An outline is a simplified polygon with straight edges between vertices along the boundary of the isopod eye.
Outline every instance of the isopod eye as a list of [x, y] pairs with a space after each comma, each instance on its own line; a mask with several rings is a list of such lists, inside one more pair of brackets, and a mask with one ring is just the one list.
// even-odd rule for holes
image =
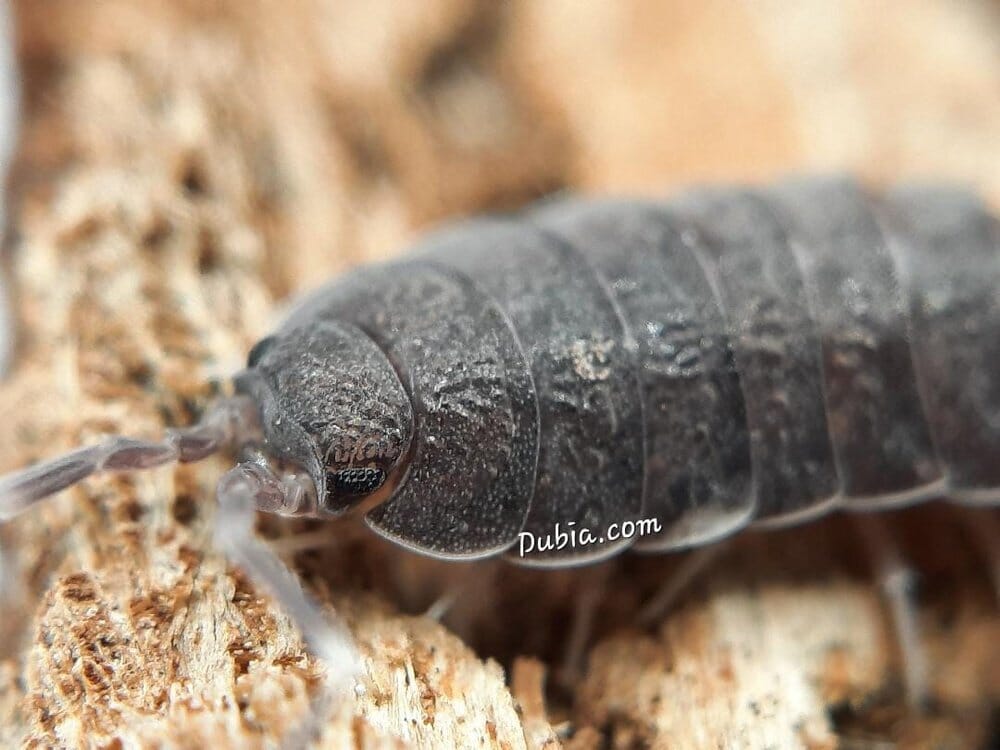
[[385, 482], [386, 472], [381, 469], [370, 467], [351, 467], [327, 472], [327, 492], [338, 495], [367, 495], [379, 488]]
[[247, 366], [251, 368], [257, 365], [257, 364], [267, 352], [272, 347], [276, 340], [276, 336], [267, 336], [255, 344], [251, 349], [248, 355]]

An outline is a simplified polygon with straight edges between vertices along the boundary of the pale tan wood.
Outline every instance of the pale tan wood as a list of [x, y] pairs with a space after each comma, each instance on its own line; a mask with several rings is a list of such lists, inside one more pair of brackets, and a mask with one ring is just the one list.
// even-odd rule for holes
[[[279, 312], [283, 298], [353, 264], [395, 254], [426, 224], [450, 215], [520, 203], [552, 187], [648, 191], [696, 179], [764, 177], [802, 168], [850, 169], [879, 180], [918, 174], [958, 176], [1000, 199], [1000, 71], [997, 6], [987, 2], [890, 2], [872, 26], [863, 3], [702, 3], [526, 1], [498, 3], [291, 0], [287, 2], [24, 2], [18, 6], [29, 106], [13, 187], [11, 261], [20, 332], [17, 366], [0, 388], [0, 466], [10, 468], [114, 431], [149, 437], [192, 416]], [[931, 721], [899, 714], [898, 655], [864, 557], [846, 524], [746, 538], [692, 586], [690, 594], [651, 631], [634, 625], [634, 613], [676, 563], [668, 558], [612, 561], [607, 570], [536, 573], [493, 563], [469, 567], [414, 560], [353, 527], [325, 528], [330, 548], [294, 557], [306, 586], [345, 618], [365, 655], [370, 690], [329, 718], [323, 746], [534, 747], [834, 747], [838, 736], [875, 736], [917, 747], [942, 739], [971, 743], [987, 731], [988, 705], [1000, 692], [1000, 625], [976, 554], [948, 513], [933, 509], [900, 521], [909, 552], [930, 571], [924, 617], [941, 715]], [[203, 747], [270, 746], [299, 721], [324, 669], [305, 653], [293, 626], [211, 548], [212, 490], [225, 461], [87, 482], [0, 531], [15, 559], [22, 591], [3, 608], [0, 687], [0, 745]], [[604, 592], [583, 682], [561, 688], [568, 612], [598, 580]], [[467, 589], [445, 620], [462, 638], [415, 612], [463, 581]], [[850, 704], [858, 717], [831, 721], [831, 706]], [[294, 527], [263, 520], [270, 537], [295, 533]], [[490, 654], [515, 664], [509, 681]], [[914, 66], [883, 61], [884, 48]], [[822, 76], [836, 76], [836, 88], [817, 88]]]

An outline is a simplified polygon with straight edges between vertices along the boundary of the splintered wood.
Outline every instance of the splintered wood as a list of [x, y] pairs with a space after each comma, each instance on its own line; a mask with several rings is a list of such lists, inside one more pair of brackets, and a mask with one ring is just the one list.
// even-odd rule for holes
[[[1000, 6], [983, 0], [882, 3], [874, 16], [864, 2], [667, 3], [518, 0], [513, 2], [149, 1], [21, 1], [16, 7], [26, 100], [23, 136], [10, 188], [11, 237], [5, 258], [19, 319], [16, 365], [0, 388], [0, 468], [10, 469], [113, 432], [150, 437], [193, 418], [280, 312], [282, 300], [354, 264], [398, 253], [422, 227], [455, 214], [516, 206], [555, 189], [656, 192], [697, 179], [760, 179], [792, 171], [844, 169], [878, 181], [918, 176], [963, 179], [1000, 202]], [[652, 628], [639, 627], [637, 610], [677, 568], [677, 558], [625, 556], [591, 569], [540, 573], [493, 562], [463, 566], [415, 559], [352, 525], [292, 524], [261, 518], [261, 533], [282, 548], [307, 589], [348, 623], [365, 657], [366, 689], [333, 705], [316, 744], [325, 747], [859, 747], [887, 741], [902, 747], [974, 747], [987, 742], [1000, 688], [1000, 625], [984, 558], [961, 519], [946, 507], [927, 507], [888, 518], [920, 575], [919, 599], [932, 678], [933, 710], [918, 716], [905, 709], [898, 650], [862, 545], [844, 520], [736, 540]], [[324, 667], [305, 651], [294, 624], [211, 547], [214, 485], [227, 463], [221, 459], [183, 468], [89, 480], [0, 530], [14, 587], [3, 604], [0, 674], [0, 744], [37, 747], [268, 747], [297, 729], [322, 688]], [[569, 645], [581, 596], [595, 603], [593, 631], [578, 654]], [[460, 592], [443, 625], [418, 614], [448, 590]], [[320, 538], [321, 549], [293, 551], [299, 534]]]

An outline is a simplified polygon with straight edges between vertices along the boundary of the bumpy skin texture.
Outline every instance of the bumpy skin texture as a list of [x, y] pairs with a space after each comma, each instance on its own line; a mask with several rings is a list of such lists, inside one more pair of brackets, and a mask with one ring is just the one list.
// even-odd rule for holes
[[[997, 291], [1000, 278], [1000, 232], [996, 221], [976, 199], [966, 194], [928, 188], [911, 188], [893, 193], [887, 218], [900, 238], [912, 237], [912, 242], [898, 241], [894, 247], [913, 331], [913, 351], [922, 381], [928, 417], [938, 449], [947, 468], [952, 489], [974, 500], [983, 488], [1000, 487], [1000, 421], [1000, 379], [995, 372], [1000, 358], [1000, 296]], [[987, 490], [987, 500], [998, 493]]]
[[750, 192], [717, 190], [696, 193], [679, 199], [677, 221], [691, 220], [689, 249], [700, 259], [719, 294], [729, 322], [738, 371], [746, 399], [757, 499], [756, 518], [800, 516], [816, 506], [827, 505], [839, 490], [823, 399], [823, 379], [818, 350], [819, 337], [785, 228], [771, 216], [760, 200]]
[[336, 320], [310, 320], [308, 325], [296, 326], [292, 320], [280, 334], [262, 341], [251, 351], [247, 370], [236, 379], [237, 390], [253, 397], [260, 406], [267, 450], [275, 457], [293, 462], [310, 472], [322, 501], [319, 515], [340, 515], [357, 503], [359, 491], [343, 491], [365, 479], [360, 469], [374, 469], [386, 477], [405, 454], [410, 439], [413, 418], [409, 398], [397, 376], [376, 345], [357, 328]]
[[[828, 178], [762, 190], [720, 189], [692, 192], [669, 203], [579, 200], [545, 205], [515, 218], [474, 220], [432, 235], [405, 261], [355, 271], [317, 292], [301, 306], [244, 378], [268, 383], [271, 391], [259, 390], [266, 422], [278, 420], [270, 441], [287, 457], [344, 455], [340, 466], [367, 466], [370, 457], [343, 446], [373, 441], [380, 469], [404, 457], [405, 472], [394, 495], [365, 516], [372, 527], [403, 545], [441, 557], [476, 557], [507, 551], [524, 531], [537, 541], [557, 529], [593, 532], [596, 542], [508, 554], [531, 566], [576, 564], [611, 554], [634, 542], [603, 536], [613, 523], [656, 517], [662, 529], [641, 543], [648, 550], [702, 544], [753, 522], [784, 523], [844, 505], [867, 508], [953, 491], [955, 496], [995, 504], [1000, 485], [988, 459], [1000, 440], [1000, 401], [985, 339], [963, 332], [982, 308], [993, 322], [996, 308], [983, 300], [1000, 280], [996, 223], [977, 203], [957, 191], [892, 195], [883, 203], [852, 182]], [[949, 351], [963, 367], [946, 367], [936, 351]], [[335, 494], [320, 502], [333, 512], [343, 510]], [[353, 378], [348, 389], [337, 381], [346, 372]], [[302, 434], [316, 447], [303, 450]]]
[[634, 346], [640, 375], [645, 433], [645, 515], [661, 520], [664, 530], [636, 541], [645, 550], [664, 550], [713, 538], [745, 522], [753, 510], [749, 443], [745, 407], [723, 311], [696, 256], [685, 248], [681, 228], [659, 205], [634, 201], [607, 200], [567, 202], [541, 208], [535, 218], [584, 253], [611, 291]]
[[395, 541], [443, 556], [473, 557], [501, 551], [515, 540], [529, 506], [537, 445], [534, 389], [517, 342], [498, 308], [468, 280], [450, 270], [430, 263], [402, 262], [383, 268], [361, 268], [316, 293], [293, 315], [286, 327], [311, 326], [317, 321], [334, 318], [350, 320], [374, 339], [400, 371], [414, 405], [412, 448], [403, 482], [392, 499], [366, 514], [370, 525]]
[[[535, 390], [539, 444], [531, 503], [523, 524], [525, 532], [537, 538], [552, 534], [557, 524], [602, 532], [612, 523], [640, 517], [643, 479], [643, 422], [635, 355], [625, 336], [625, 328], [601, 280], [571, 245], [531, 224], [483, 220], [430, 239], [418, 253], [451, 266], [483, 288], [502, 307], [522, 347]], [[586, 562], [626, 547], [627, 542], [602, 539], [593, 545], [541, 551], [518, 560], [538, 564]]]
[[[794, 182], [772, 192], [772, 204], [786, 225], [793, 226], [790, 242], [803, 273], [812, 309], [820, 332], [826, 401], [831, 437], [845, 499], [864, 501], [880, 497], [905, 499], [908, 494], [919, 493], [942, 479], [921, 401], [910, 343], [910, 327], [898, 278], [886, 237], [866, 196], [848, 182]], [[915, 243], [905, 245], [910, 252]]]

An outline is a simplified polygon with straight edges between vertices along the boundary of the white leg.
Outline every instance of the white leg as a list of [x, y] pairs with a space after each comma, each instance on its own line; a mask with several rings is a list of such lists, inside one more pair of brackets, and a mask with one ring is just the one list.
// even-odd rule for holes
[[726, 541], [721, 541], [691, 550], [676, 569], [653, 596], [639, 611], [637, 618], [640, 625], [649, 626], [659, 621], [673, 607], [680, 596], [690, 585], [693, 580], [721, 555]]
[[592, 582], [588, 581], [583, 589], [578, 592], [574, 605], [574, 610], [570, 630], [558, 676], [559, 680], [568, 688], [573, 688], [582, 680], [585, 671], [587, 647], [593, 634], [594, 617], [605, 594], [609, 568], [606, 565], [600, 575]]
[[905, 563], [896, 541], [886, 527], [884, 520], [872, 514], [859, 514], [854, 516], [872, 562], [875, 573], [879, 580], [895, 633], [900, 652], [904, 686], [908, 703], [916, 711], [922, 710], [926, 704], [929, 691], [929, 670], [926, 653], [921, 640], [919, 613], [914, 600], [915, 574]]
[[307, 647], [323, 661], [327, 668], [326, 687], [314, 701], [308, 719], [282, 742], [284, 747], [305, 747], [319, 736], [334, 701], [348, 699], [361, 690], [362, 662], [352, 637], [342, 623], [332, 623], [321, 608], [302, 589], [299, 583], [273, 552], [254, 533], [255, 512], [260, 506], [273, 511], [281, 507], [295, 509], [303, 501], [301, 495], [309, 490], [292, 477], [277, 478], [266, 467], [253, 463], [242, 463], [220, 479], [218, 490], [218, 507], [214, 537], [215, 542], [228, 558], [269, 594], [300, 629]]
[[424, 613], [425, 617], [440, 623], [443, 618], [454, 605], [461, 595], [465, 586], [458, 586], [456, 587], [450, 587], [430, 605]]

